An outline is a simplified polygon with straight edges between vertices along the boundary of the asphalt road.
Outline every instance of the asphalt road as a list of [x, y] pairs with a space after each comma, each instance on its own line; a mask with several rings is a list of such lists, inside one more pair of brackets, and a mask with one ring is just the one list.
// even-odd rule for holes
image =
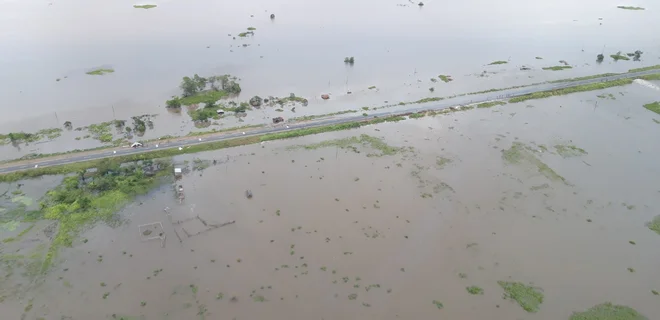
[[183, 148], [188, 146], [231, 139], [239, 137], [244, 137], [295, 130], [297, 129], [317, 127], [373, 119], [379, 117], [402, 115], [424, 111], [435, 111], [444, 109], [454, 106], [479, 103], [495, 100], [507, 99], [532, 93], [546, 91], [615, 80], [635, 78], [646, 75], [659, 74], [658, 69], [610, 76], [593, 79], [558, 83], [546, 83], [519, 88], [481, 94], [462, 96], [451, 98], [436, 102], [426, 104], [422, 104], [415, 108], [401, 109], [387, 112], [373, 113], [368, 116], [358, 116], [285, 125], [276, 127], [269, 127], [238, 133], [213, 135], [202, 137], [192, 137], [171, 142], [163, 143], [156, 142], [139, 148], [129, 148], [117, 150], [103, 150], [96, 153], [85, 154], [81, 155], [73, 153], [68, 157], [48, 160], [48, 158], [32, 161], [28, 164], [19, 162], [15, 164], [0, 168], [0, 174], [32, 169], [38, 167], [46, 167], [118, 156], [142, 153], [160, 149]]

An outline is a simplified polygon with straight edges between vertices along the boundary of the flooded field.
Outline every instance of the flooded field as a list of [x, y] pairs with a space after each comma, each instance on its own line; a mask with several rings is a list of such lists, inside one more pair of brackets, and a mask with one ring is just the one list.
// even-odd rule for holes
[[[0, 2], [0, 47], [4, 55], [0, 59], [0, 93], [7, 101], [2, 107], [1, 134], [57, 128], [66, 130], [32, 143], [0, 146], [3, 161], [35, 153], [49, 153], [92, 148], [126, 140], [146, 140], [198, 131], [187, 112], [168, 113], [164, 101], [182, 93], [178, 87], [183, 77], [198, 74], [204, 77], [227, 74], [238, 77], [243, 91], [229, 100], [241, 103], [256, 95], [285, 97], [292, 93], [309, 101], [308, 107], [271, 108], [251, 111], [241, 118], [230, 116], [214, 121], [207, 130], [268, 123], [275, 117], [291, 118], [333, 113], [436, 96], [443, 96], [573, 77], [627, 70], [659, 63], [657, 2], [643, 0], [634, 4], [647, 10], [620, 10], [618, 1], [555, 1], [541, 5], [518, 0], [493, 2], [473, 1], [448, 4], [429, 0], [420, 7], [417, 2], [395, 0], [379, 1], [252, 1], [233, 3], [206, 1], [186, 2], [165, 0], [148, 9], [133, 7], [134, 3], [99, 1], [7, 1]], [[152, 115], [153, 126], [142, 136], [127, 135], [110, 127], [112, 136], [101, 140], [100, 134], [81, 129], [91, 125], [114, 120], [128, 120], [139, 115]], [[611, 59], [610, 55], [637, 51], [643, 51], [640, 61]], [[599, 53], [606, 55], [602, 64], [595, 61]], [[355, 57], [355, 63], [343, 63], [347, 57]], [[110, 73], [94, 72], [99, 69], [114, 70]], [[321, 94], [329, 94], [330, 100], [321, 100]], [[67, 121], [71, 123], [70, 132], [64, 128]]]
[[[658, 92], [641, 84], [619, 88], [438, 115], [338, 132], [177, 157], [173, 166], [185, 168], [182, 179], [169, 182], [132, 202], [121, 211], [122, 225], [97, 224], [74, 239], [71, 248], [62, 249], [44, 274], [39, 269], [53, 233], [50, 221], [3, 222], [2, 237], [15, 237], [20, 240], [2, 242], [2, 280], [0, 290], [4, 318], [11, 319], [342, 319], [571, 319], [572, 313], [612, 308], [606, 302], [636, 309], [619, 318], [598, 317], [574, 319], [645, 319], [655, 319], [660, 313], [660, 256], [655, 253], [660, 243], [658, 165], [659, 149], [657, 115], [641, 107]], [[4, 212], [21, 204], [38, 210], [37, 200], [62, 180], [59, 176], [24, 182], [18, 193], [16, 184], [0, 186], [5, 191]], [[179, 201], [179, 185], [185, 197]]]

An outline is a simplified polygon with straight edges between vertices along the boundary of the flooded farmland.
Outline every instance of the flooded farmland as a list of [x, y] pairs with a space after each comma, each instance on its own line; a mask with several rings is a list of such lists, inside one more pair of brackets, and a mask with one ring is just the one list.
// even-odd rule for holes
[[[660, 256], [656, 252], [660, 244], [658, 151], [658, 115], [640, 106], [657, 96], [657, 90], [636, 84], [604, 90], [449, 113], [331, 133], [175, 157], [172, 166], [185, 169], [179, 181], [167, 174], [163, 184], [124, 206], [114, 224], [97, 223], [74, 238], [70, 248], [62, 247], [48, 269], [40, 270], [52, 238], [58, 238], [50, 220], [3, 221], [2, 236], [18, 239], [2, 242], [2, 309], [7, 319], [343, 319], [350, 318], [383, 319], [441, 318], [454, 319], [655, 319], [660, 313]], [[63, 177], [47, 177], [2, 185], [5, 213], [17, 207], [37, 210], [40, 197], [59, 184]]]
[[[0, 3], [0, 48], [3, 53], [0, 63], [0, 92], [6, 103], [1, 106], [0, 134], [24, 132], [33, 133], [43, 129], [59, 129], [64, 131], [45, 135], [37, 142], [0, 145], [0, 161], [26, 156], [116, 145], [130, 145], [127, 141], [156, 139], [167, 136], [184, 136], [192, 132], [268, 123], [279, 115], [287, 119], [377, 107], [388, 104], [602, 73], [617, 72], [657, 64], [660, 53], [658, 46], [656, 2], [643, 0], [633, 4], [647, 10], [625, 10], [618, 1], [555, 1], [541, 5], [518, 0], [493, 2], [471, 1], [450, 4], [434, 1], [416, 2], [395, 0], [379, 1], [251, 1], [236, 3], [206, 1], [186, 2], [169, 0], [159, 1], [154, 8], [135, 8], [136, 3], [97, 1], [6, 1]], [[165, 108], [166, 100], [181, 93], [179, 85], [183, 76], [232, 74], [240, 79], [241, 93], [224, 101], [246, 102], [255, 95], [285, 97], [292, 93], [309, 101], [307, 106], [253, 110], [240, 117], [230, 115], [209, 123], [207, 129], [197, 128], [186, 110], [169, 113]], [[140, 115], [151, 115], [152, 126], [141, 135], [127, 134], [122, 126], [101, 132], [88, 129], [92, 125], [117, 120], [127, 120]], [[640, 61], [611, 59], [610, 55], [631, 53], [638, 50], [643, 52]], [[605, 54], [605, 60], [597, 64], [596, 55]], [[349, 57], [355, 57], [355, 63], [343, 63]], [[94, 73], [101, 69], [115, 71], [111, 73]], [[322, 100], [321, 94], [329, 94], [330, 100]], [[570, 69], [549, 69], [557, 66]]]

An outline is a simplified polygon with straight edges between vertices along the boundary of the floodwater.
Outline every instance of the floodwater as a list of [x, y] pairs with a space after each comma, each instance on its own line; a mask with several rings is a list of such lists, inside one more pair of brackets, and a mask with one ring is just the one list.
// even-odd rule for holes
[[[401, 101], [412, 101], [429, 96], [444, 96], [543, 81], [610, 72], [622, 72], [632, 68], [657, 64], [660, 53], [656, 1], [644, 0], [635, 3], [646, 11], [617, 10], [618, 1], [556, 1], [541, 4], [518, 0], [492, 2], [475, 0], [449, 4], [436, 1], [426, 1], [423, 7], [405, 0], [367, 1], [244, 1], [239, 3], [222, 1], [158, 1], [158, 7], [146, 10], [133, 8], [131, 3], [100, 1], [5, 1], [0, 2], [0, 69], [0, 93], [5, 102], [0, 108], [2, 133], [60, 127], [69, 120], [75, 128], [101, 122], [146, 114], [160, 114], [154, 121], [156, 126], [141, 139], [151, 139], [166, 135], [184, 135], [195, 129], [187, 114], [170, 114], [164, 108], [164, 100], [179, 93], [178, 85], [182, 77], [193, 75], [231, 74], [240, 78], [243, 91], [236, 101], [245, 101], [254, 95], [283, 97], [292, 93], [310, 99], [309, 107], [277, 112], [272, 109], [250, 112], [243, 123], [233, 116], [222, 119], [217, 126], [228, 128], [247, 124], [266, 123], [276, 116], [288, 118], [312, 114], [323, 114]], [[19, 150], [5, 145], [1, 150], [4, 159], [18, 158], [29, 153], [48, 153], [96, 147], [100, 142], [91, 139], [73, 140], [86, 134], [64, 132], [62, 136], [49, 143], [32, 144]], [[631, 52], [635, 50], [644, 51], [641, 62], [626, 61], [595, 63], [597, 53]], [[566, 60], [574, 69], [559, 72], [543, 71], [541, 67], [559, 65], [559, 60]], [[103, 76], [91, 76], [84, 73], [99, 67], [112, 67], [116, 72]], [[429, 81], [440, 74], [452, 75], [454, 81], [447, 83]], [[235, 37], [249, 27], [256, 27], [255, 36], [246, 38]], [[507, 65], [485, 66], [494, 60], [508, 60]], [[355, 56], [353, 67], [342, 63], [346, 56]], [[330, 100], [322, 101], [319, 96], [324, 93], [332, 94]], [[532, 71], [519, 71], [522, 65], [532, 66]]]
[[[129, 315], [131, 319], [420, 319], [567, 319], [573, 313], [607, 301], [632, 307], [651, 319], [660, 314], [658, 299], [650, 290], [659, 291], [660, 237], [644, 225], [657, 214], [660, 207], [657, 160], [660, 144], [656, 138], [660, 125], [652, 121], [654, 114], [639, 106], [658, 92], [640, 84], [624, 87], [424, 118], [179, 157], [173, 160], [179, 165], [209, 167], [189, 172], [175, 184], [184, 186], [186, 199], [180, 204], [169, 184], [134, 202], [121, 212], [130, 222], [114, 229], [101, 224], [84, 233], [71, 249], [63, 250], [52, 272], [29, 288], [6, 298], [2, 310], [11, 320], [26, 312], [28, 319], [111, 319]], [[541, 289], [545, 297], [538, 313], [528, 314], [514, 302], [503, 300], [499, 280], [525, 282]], [[20, 242], [7, 245], [2, 251], [28, 255], [27, 245], [43, 243], [43, 232], [37, 227]], [[165, 240], [146, 240], [140, 225], [160, 222]], [[509, 163], [502, 155], [518, 144], [525, 145], [524, 156]], [[585, 152], [560, 153], [561, 146], [572, 145]], [[483, 287], [484, 295], [469, 295], [467, 286]], [[252, 199], [245, 197], [245, 190], [252, 190]], [[443, 302], [440, 310], [432, 301]], [[353, 136], [358, 143], [346, 143]]]

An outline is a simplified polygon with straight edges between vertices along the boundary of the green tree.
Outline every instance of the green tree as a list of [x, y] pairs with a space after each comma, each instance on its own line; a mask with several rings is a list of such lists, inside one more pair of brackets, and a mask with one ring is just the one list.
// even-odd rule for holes
[[181, 100], [178, 96], [173, 96], [171, 100], [167, 100], [166, 102], [166, 106], [167, 108], [176, 109], [181, 108], [182, 105]]
[[196, 73], [193, 77], [193, 81], [194, 81], [197, 87], [197, 91], [203, 91], [205, 88], [208, 81], [206, 78], [198, 76]]
[[598, 54], [597, 57], [597, 62], [600, 63], [604, 60], [604, 55], [602, 54]]
[[198, 92], [198, 87], [195, 81], [189, 77], [183, 77], [182, 81], [180, 85], [180, 89], [183, 91], [183, 96], [186, 97], [192, 96]]

